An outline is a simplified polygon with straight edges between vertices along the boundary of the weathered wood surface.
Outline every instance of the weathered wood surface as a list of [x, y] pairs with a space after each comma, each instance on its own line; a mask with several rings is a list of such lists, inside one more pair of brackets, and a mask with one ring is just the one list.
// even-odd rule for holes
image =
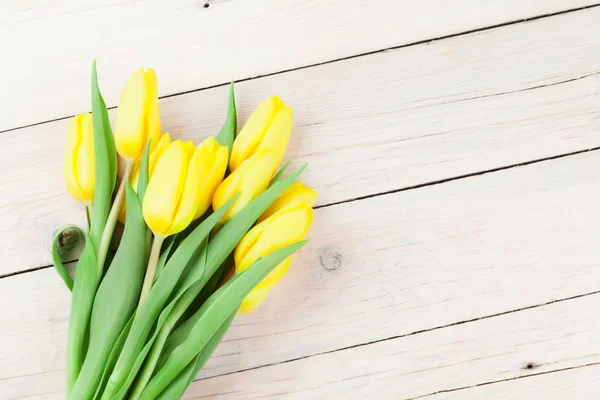
[[593, 400], [598, 398], [598, 376], [600, 372], [600, 368], [597, 364], [583, 368], [577, 368], [570, 370], [566, 370], [551, 374], [544, 374], [527, 379], [506, 381], [491, 385], [483, 385], [467, 390], [456, 391], [424, 397], [428, 400], [451, 400], [455, 399], [466, 400], [477, 400], [481, 399], [498, 400], [512, 400], [518, 398], [525, 398], [551, 400], [575, 399], [580, 400]]
[[[198, 381], [190, 388], [185, 399], [248, 399], [265, 398], [292, 399], [321, 398], [326, 387], [328, 399], [406, 399], [427, 398], [433, 400], [444, 399], [519, 399], [523, 398], [546, 399], [593, 399], [578, 394], [598, 395], [598, 387], [589, 382], [580, 393], [576, 381], [571, 382], [571, 391], [565, 391], [568, 386], [561, 382], [562, 396], [549, 395], [557, 386], [539, 387], [539, 378], [530, 378], [534, 375], [600, 363], [600, 339], [598, 335], [597, 310], [600, 305], [600, 295], [596, 295], [500, 316], [358, 347], [315, 356], [291, 362]], [[512, 386], [507, 382], [484, 389], [459, 390], [484, 383], [499, 382], [527, 376], [518, 382], [530, 382]], [[446, 395], [429, 396], [437, 391], [449, 391]], [[598, 378], [598, 367], [592, 369]]]
[[164, 77], [171, 77], [161, 85], [160, 95], [169, 95], [227, 82], [291, 69], [495, 25], [591, 5], [595, 0], [497, 0], [482, 2], [478, 0], [409, 0], [401, 1], [379, 0], [361, 1], [329, 0], [325, 2], [310, 0], [266, 0], [259, 2], [221, 0], [135, 1], [67, 0], [51, 2], [40, 0], [4, 0], [0, 6], [0, 46], [2, 52], [0, 102], [2, 106], [1, 130], [63, 117], [88, 110], [89, 69], [92, 59], [97, 58], [102, 68], [103, 90], [108, 104], [115, 105], [121, 88], [127, 76], [140, 65], [151, 65]]
[[[240, 120], [245, 121], [253, 107], [268, 94], [278, 93], [295, 108], [297, 119], [288, 157], [311, 165], [304, 178], [320, 192], [319, 206], [553, 156], [600, 146], [598, 110], [600, 103], [596, 73], [600, 70], [600, 32], [600, 7], [420, 45], [245, 82], [237, 85]], [[56, 229], [66, 223], [85, 224], [82, 207], [67, 195], [62, 178], [62, 154], [68, 121], [64, 120], [0, 134], [1, 184], [5, 191], [0, 200], [0, 217], [3, 222], [0, 238], [4, 248], [0, 276], [51, 264], [49, 244]], [[227, 89], [223, 87], [164, 99], [161, 103], [163, 126], [175, 136], [196, 140], [218, 132], [223, 121]]]
[[[595, 291], [600, 277], [600, 249], [596, 245], [595, 226], [600, 225], [600, 214], [595, 197], [600, 193], [600, 177], [597, 173], [597, 153], [591, 152], [389, 195], [322, 208], [317, 211], [313, 233], [316, 238], [295, 260], [295, 266], [272, 294], [271, 299], [256, 312], [237, 318], [226, 339], [202, 374], [212, 376], [268, 365], [395, 337], [554, 301]], [[0, 394], [15, 387], [31, 396], [45, 393], [49, 389], [38, 381], [51, 383], [52, 390], [60, 390], [63, 384], [52, 379], [64, 365], [64, 339], [67, 327], [69, 295], [51, 269], [0, 279], [0, 304], [4, 304], [0, 337], [8, 338], [0, 344], [1, 364], [12, 366], [0, 371]], [[478, 325], [465, 324], [463, 329], [472, 329], [472, 335], [478, 336]], [[492, 318], [485, 323], [498, 328], [506, 324]], [[594, 314], [597, 309], [590, 305], [583, 312]], [[595, 353], [588, 341], [581, 347]], [[283, 369], [293, 364], [287, 363], [275, 367]], [[584, 329], [581, 322], [570, 328]], [[366, 369], [373, 362], [363, 359]], [[24, 293], [30, 293], [27, 302], [23, 302]], [[590, 329], [599, 325], [590, 319]], [[267, 387], [277, 381], [262, 381]], [[405, 386], [397, 381], [399, 391]]]
[[[566, 11], [594, 5], [592, 1], [559, 0], [493, 1], [453, 0], [349, 2], [296, 0], [285, 2], [212, 1], [208, 9], [196, 1], [53, 2], [7, 0], [0, 5], [0, 38], [4, 63], [0, 63], [2, 116], [0, 132], [0, 237], [1, 249], [0, 287], [0, 399], [63, 399], [65, 348], [70, 296], [50, 267], [49, 239], [63, 223], [85, 223], [81, 207], [68, 197], [62, 184], [62, 151], [68, 115], [87, 110], [90, 59], [99, 57], [102, 87], [110, 104], [115, 104], [122, 83], [138, 64], [152, 65], [159, 71], [162, 95], [178, 94], [160, 100], [164, 128], [177, 137], [196, 140], [217, 132], [223, 121], [227, 89], [223, 86], [198, 90], [234, 79], [248, 79], [236, 85], [241, 122], [262, 98], [276, 92], [295, 108], [297, 124], [287, 157], [311, 164], [304, 178], [320, 192], [311, 244], [294, 260], [294, 267], [257, 312], [237, 318], [227, 337], [187, 394], [186, 399], [322, 398], [326, 390], [330, 398], [416, 399], [596, 399], [600, 390], [597, 380], [600, 349], [599, 299], [600, 251], [597, 242], [600, 213], [599, 135], [600, 7]], [[404, 45], [444, 36], [453, 36], [415, 45]]]

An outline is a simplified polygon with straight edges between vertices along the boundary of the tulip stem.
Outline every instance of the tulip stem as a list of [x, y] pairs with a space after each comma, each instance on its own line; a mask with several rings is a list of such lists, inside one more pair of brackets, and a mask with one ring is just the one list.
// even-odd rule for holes
[[91, 227], [91, 216], [93, 213], [93, 203], [91, 202], [87, 202], [89, 203], [85, 203], [86, 211], [86, 216], [88, 233]]
[[139, 302], [138, 307], [142, 304], [150, 290], [153, 284], [157, 268], [161, 248], [165, 237], [159, 235], [155, 235], [152, 245], [147, 268], [144, 280]]
[[117, 220], [122, 206], [125, 195], [125, 184], [128, 180], [132, 171], [133, 163], [128, 161], [126, 161], [125, 171], [116, 194], [102, 234], [97, 257], [98, 273], [101, 277], [104, 269], [104, 264]]

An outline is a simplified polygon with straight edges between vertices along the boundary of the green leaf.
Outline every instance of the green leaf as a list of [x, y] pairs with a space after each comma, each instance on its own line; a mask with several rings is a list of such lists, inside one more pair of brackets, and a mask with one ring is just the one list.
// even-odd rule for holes
[[142, 209], [139, 199], [131, 186], [127, 181], [126, 186], [126, 197], [127, 217], [123, 236], [116, 254], [98, 289], [93, 305], [90, 324], [89, 347], [80, 374], [70, 395], [71, 400], [89, 399], [94, 395], [102, 376], [103, 368], [121, 332], [134, 312], [138, 303], [142, 282], [147, 264], [149, 251], [146, 240], [147, 228], [142, 213]]
[[210, 339], [200, 352], [191, 378], [188, 382], [188, 386], [190, 385], [201, 369], [206, 363], [214, 352], [225, 335], [238, 312], [238, 308], [236, 308]]
[[129, 320], [124, 328], [121, 332], [110, 353], [106, 363], [103, 369], [102, 377], [99, 384], [94, 397], [94, 400], [99, 400], [102, 393], [105, 387], [107, 381], [117, 361], [119, 355], [124, 344], [131, 327], [135, 314], [129, 318]]
[[269, 184], [269, 187], [273, 185], [276, 182], [280, 181], [282, 178], [286, 170], [287, 170], [291, 163], [291, 161], [287, 161], [279, 171], [274, 175]]
[[[179, 322], [187, 320], [190, 316], [194, 314], [202, 305], [214, 292], [219, 287], [222, 282], [222, 278], [224, 269], [224, 263], [210, 278], [202, 289], [200, 293], [193, 301], [187, 309], [182, 317]], [[175, 328], [178, 326], [176, 324]]]
[[[163, 309], [188, 262], [196, 250], [232, 204], [235, 198], [233, 198], [200, 224], [188, 237], [183, 240], [169, 259], [160, 276], [155, 282], [142, 305], [137, 312], [131, 330], [107, 385], [103, 399], [112, 399], [129, 381], [128, 377], [135, 371], [135, 365], [141, 366], [137, 362], [150, 333], [158, 317], [160, 325], [166, 318], [165, 310], [170, 309], [174, 306], [174, 300], [170, 307]], [[158, 325], [155, 330], [158, 331]]]
[[[110, 183], [111, 191], [114, 191], [116, 183], [118, 164], [116, 148], [115, 142], [111, 126], [107, 107], [98, 87], [97, 78], [96, 80], [96, 88], [98, 88], [98, 93], [100, 104], [100, 109], [102, 113], [102, 121], [105, 135], [110, 175], [111, 180]], [[94, 65], [95, 67], [95, 60]]]
[[[168, 338], [170, 332], [174, 329], [180, 318], [179, 317], [185, 312], [188, 307], [187, 303], [182, 303], [178, 300], [181, 294], [187, 290], [188, 286], [183, 288], [183, 292], [176, 292], [174, 306], [172, 306], [172, 312], [169, 313], [157, 336], [156, 336], [150, 352], [144, 364], [142, 371], [139, 375], [131, 395], [130, 400], [134, 400], [138, 399], [146, 385], [150, 379], [159, 360], [164, 345]], [[207, 239], [203, 247], [199, 253], [197, 258], [199, 262], [193, 263], [193, 259], [190, 261], [191, 267], [199, 270], [200, 276], [205, 268], [207, 249]], [[205, 287], [204, 289], [211, 289], [203, 293], [195, 300], [203, 302], [212, 294], [213, 284], [212, 288]], [[216, 286], [216, 279], [214, 283]]]
[[237, 313], [237, 309], [227, 319], [210, 339], [201, 351], [167, 387], [157, 398], [157, 400], [166, 400], [181, 399], [186, 389], [190, 386], [194, 379], [216, 349], [229, 328]]
[[70, 393], [73, 386], [80, 372], [87, 348], [87, 338], [89, 325], [90, 312], [98, 284], [98, 278], [96, 264], [96, 255], [90, 237], [84, 233], [86, 244], [77, 264], [72, 295], [71, 310], [69, 320], [68, 338], [67, 347], [67, 393]]
[[[65, 248], [65, 242], [67, 242], [68, 250], [73, 247], [79, 242], [78, 237], [85, 237], [86, 235], [84, 231], [78, 227], [73, 225], [67, 225], [60, 228], [57, 232], [52, 243], [52, 257], [55, 269], [64, 282], [68, 289], [71, 291], [73, 290], [73, 280], [62, 263], [61, 250]], [[76, 232], [77, 238], [73, 239], [73, 232]]]
[[234, 88], [234, 82], [231, 82], [230, 86], [229, 95], [228, 109], [226, 121], [220, 131], [216, 138], [219, 143], [223, 146], [227, 146], [229, 149], [229, 155], [231, 155], [232, 148], [234, 139], [237, 134], [237, 120], [235, 99]]
[[93, 209], [90, 231], [89, 235], [95, 251], [98, 250], [105, 224], [111, 207], [112, 195], [116, 181], [116, 171], [117, 167], [116, 152], [108, 115], [108, 111], [100, 92], [97, 75], [96, 62], [94, 61], [92, 67], [92, 109], [94, 133], [95, 177], [95, 183]]
[[186, 339], [191, 329], [196, 322], [199, 315], [197, 312], [210, 296], [214, 293], [217, 284], [220, 278], [220, 271], [217, 271], [207, 283], [193, 303], [186, 311], [187, 316], [184, 315], [184, 322], [167, 337], [164, 345], [160, 350], [160, 356], [156, 364], [156, 368], [159, 369], [163, 366], [167, 359], [174, 349]]
[[163, 367], [159, 370], [149, 382], [140, 399], [145, 400], [154, 400], [208, 344], [210, 340], [229, 317], [239, 306], [243, 300], [257, 284], [261, 281], [277, 266], [293, 253], [309, 242], [305, 240], [287, 246], [273, 252], [256, 262], [242, 273], [236, 276], [213, 294], [197, 313], [198, 317], [186, 340], [182, 343], [171, 353]]
[[150, 150], [151, 140], [148, 140], [143, 152], [139, 167], [137, 190], [138, 196], [141, 202], [143, 203], [145, 193], [149, 180], [149, 156]]
[[189, 385], [188, 382], [193, 381], [194, 375], [193, 375], [195, 367], [201, 355], [199, 353], [177, 376], [174, 380], [170, 382], [166, 389], [161, 392], [155, 400], [165, 400], [180, 399]]
[[166, 263], [174, 250], [175, 244], [175, 237], [171, 236], [165, 239], [165, 243], [163, 245], [163, 249], [164, 249], [159, 258], [156, 271], [154, 283], [158, 279]]
[[89, 236], [86, 235], [86, 245], [77, 265], [73, 287], [71, 313], [69, 321], [69, 327], [67, 351], [67, 393], [69, 394], [80, 372], [87, 349], [87, 342], [89, 330], [89, 322], [94, 299], [101, 277], [97, 272], [103, 268], [98, 268], [96, 257], [96, 251], [99, 247], [103, 232], [111, 206], [112, 196], [116, 180], [116, 153], [106, 106], [99, 90], [95, 60], [92, 66], [92, 105], [95, 164], [95, 182], [93, 210]]

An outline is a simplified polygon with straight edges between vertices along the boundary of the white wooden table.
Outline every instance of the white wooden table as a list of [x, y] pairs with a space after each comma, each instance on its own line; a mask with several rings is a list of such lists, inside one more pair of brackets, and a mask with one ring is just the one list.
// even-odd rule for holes
[[54, 231], [68, 221], [84, 225], [83, 208], [68, 196], [62, 182], [62, 154], [68, 117], [89, 110], [90, 61], [97, 57], [102, 90], [110, 107], [115, 105], [126, 78], [140, 65], [155, 67], [159, 76], [163, 127], [177, 137], [196, 140], [217, 132], [224, 119], [228, 81], [235, 79], [241, 124], [261, 99], [277, 93], [296, 109], [297, 124], [287, 157], [310, 164], [304, 179], [320, 192], [311, 245], [296, 257], [291, 271], [257, 312], [237, 318], [222, 345], [184, 398], [189, 399], [495, 399], [597, 400], [600, 396], [600, 178], [600, 4], [595, 0], [214, 0], [206, 5], [200, 0], [2, 0], [0, 8], [0, 399], [63, 399], [66, 336], [70, 296], [51, 267], [50, 241]]

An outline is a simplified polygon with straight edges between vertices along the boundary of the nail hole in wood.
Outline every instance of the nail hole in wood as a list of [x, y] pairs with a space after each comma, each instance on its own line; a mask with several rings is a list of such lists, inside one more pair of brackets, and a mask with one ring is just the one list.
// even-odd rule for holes
[[538, 365], [533, 362], [530, 362], [526, 364], [522, 369], [527, 370], [532, 370], [538, 367]]

